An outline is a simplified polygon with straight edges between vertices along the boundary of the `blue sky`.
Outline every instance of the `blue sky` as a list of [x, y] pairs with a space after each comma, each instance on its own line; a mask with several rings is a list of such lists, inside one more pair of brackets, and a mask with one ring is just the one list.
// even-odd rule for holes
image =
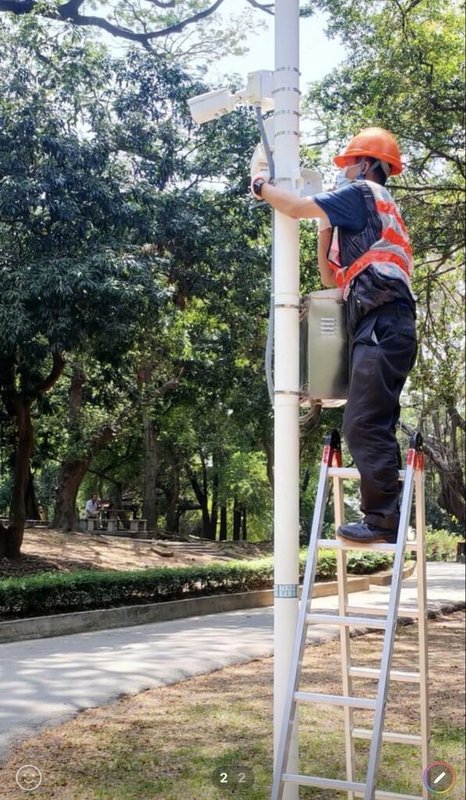
[[[329, 40], [325, 35], [325, 17], [320, 13], [316, 13], [313, 17], [300, 20], [300, 53], [301, 87], [303, 91], [308, 82], [321, 78], [335, 67], [343, 59], [344, 51], [342, 44], [336, 40]], [[246, 76], [248, 72], [264, 69], [270, 70], [274, 69], [274, 23], [273, 18], [261, 12], [257, 12], [262, 20], [268, 21], [267, 30], [259, 35], [251, 35], [246, 39], [251, 51], [245, 55], [236, 57], [232, 56], [225, 58], [218, 62], [215, 70], [211, 69], [208, 74], [210, 79], [214, 84], [216, 76], [220, 82], [222, 74], [234, 72]], [[238, 13], [238, 2], [234, 0], [227, 0], [222, 7], [223, 15]]]

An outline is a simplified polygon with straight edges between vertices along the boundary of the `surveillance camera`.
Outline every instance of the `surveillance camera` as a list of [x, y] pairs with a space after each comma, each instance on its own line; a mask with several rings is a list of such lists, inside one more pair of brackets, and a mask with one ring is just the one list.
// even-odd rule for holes
[[200, 95], [188, 100], [188, 102], [193, 120], [198, 124], [202, 124], [206, 122], [217, 118], [232, 111], [239, 99], [227, 89], [223, 88]]

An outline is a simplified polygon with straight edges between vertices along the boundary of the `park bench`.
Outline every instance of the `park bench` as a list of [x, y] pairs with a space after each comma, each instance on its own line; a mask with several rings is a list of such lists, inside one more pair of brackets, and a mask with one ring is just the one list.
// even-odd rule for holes
[[132, 519], [128, 521], [124, 521], [118, 516], [113, 516], [108, 519], [92, 518], [80, 518], [80, 529], [89, 532], [106, 532], [115, 535], [122, 534], [147, 533], [147, 520], [143, 519]]

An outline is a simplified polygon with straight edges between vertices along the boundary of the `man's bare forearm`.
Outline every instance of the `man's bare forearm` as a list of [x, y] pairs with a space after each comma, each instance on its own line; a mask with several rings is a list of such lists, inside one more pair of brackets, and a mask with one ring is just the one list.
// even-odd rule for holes
[[278, 188], [268, 183], [264, 183], [261, 188], [261, 197], [276, 210], [294, 219], [307, 218], [318, 218], [328, 220], [326, 213], [310, 198], [304, 197], [300, 197], [290, 191]]
[[324, 287], [333, 287], [337, 285], [334, 272], [328, 262], [328, 255], [333, 234], [333, 228], [327, 228], [320, 231], [318, 241], [318, 263], [321, 281]]

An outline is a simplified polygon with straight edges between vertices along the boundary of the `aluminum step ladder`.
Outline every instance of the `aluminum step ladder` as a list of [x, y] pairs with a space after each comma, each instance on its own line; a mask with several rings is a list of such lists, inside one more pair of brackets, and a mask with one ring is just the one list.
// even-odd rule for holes
[[[415, 745], [420, 747], [419, 783], [430, 762], [429, 745], [430, 734], [429, 727], [426, 573], [425, 556], [425, 522], [424, 461], [422, 436], [417, 432], [410, 438], [406, 470], [399, 473], [404, 483], [397, 540], [396, 544], [379, 543], [366, 545], [320, 538], [329, 487], [329, 479], [333, 479], [335, 518], [336, 529], [344, 521], [343, 480], [358, 479], [360, 473], [355, 469], [342, 467], [340, 435], [334, 430], [325, 441], [316, 498], [290, 672], [290, 681], [285, 699], [283, 719], [275, 763], [271, 800], [282, 800], [285, 786], [291, 784], [347, 793], [348, 800], [428, 800], [429, 794], [425, 786], [419, 795], [409, 795], [375, 789], [383, 742]], [[340, 780], [308, 775], [287, 772], [290, 747], [300, 705], [314, 703], [325, 704], [342, 707], [345, 733], [346, 780]], [[339, 626], [340, 632], [343, 695], [328, 695], [300, 691], [301, 668], [309, 625], [316, 623]], [[347, 552], [356, 550], [394, 553], [393, 573], [388, 605], [385, 609], [354, 608], [349, 605], [346, 565]], [[420, 735], [384, 731], [385, 714], [390, 680], [419, 684], [420, 701]], [[338, 588], [338, 613], [311, 613], [311, 601], [317, 566], [317, 556], [320, 549], [336, 549]], [[415, 672], [392, 670], [392, 657], [398, 616], [418, 619], [419, 669]], [[376, 669], [351, 664], [350, 631], [351, 625], [385, 630], [380, 667]], [[418, 595], [417, 610], [399, 608], [405, 550], [416, 551]], [[370, 740], [368, 766], [364, 782], [355, 780], [355, 739]], [[376, 699], [353, 696], [353, 677], [378, 680]], [[354, 710], [363, 708], [374, 712], [372, 729], [354, 728], [353, 719]], [[408, 541], [408, 530], [414, 493], [416, 514], [416, 541]]]

